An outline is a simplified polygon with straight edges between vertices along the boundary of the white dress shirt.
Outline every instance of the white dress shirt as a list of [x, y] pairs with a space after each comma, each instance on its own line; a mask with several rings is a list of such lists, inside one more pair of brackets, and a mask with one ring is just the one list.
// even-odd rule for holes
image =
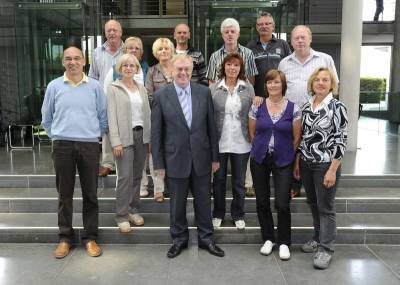
[[243, 135], [241, 126], [241, 122], [239, 118], [241, 107], [241, 101], [238, 92], [239, 85], [245, 85], [245, 81], [239, 79], [232, 93], [230, 93], [229, 89], [226, 85], [224, 80], [220, 81], [220, 86], [223, 86], [227, 91], [228, 89], [228, 94], [225, 106], [225, 114], [224, 121], [222, 129], [221, 136], [219, 143], [219, 153], [232, 153], [241, 154], [250, 152], [251, 148], [251, 144], [245, 140]]

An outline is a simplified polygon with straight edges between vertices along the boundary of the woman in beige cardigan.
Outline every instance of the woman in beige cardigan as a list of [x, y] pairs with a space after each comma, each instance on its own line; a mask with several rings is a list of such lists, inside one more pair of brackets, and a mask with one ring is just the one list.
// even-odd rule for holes
[[133, 225], [140, 226], [144, 224], [144, 220], [138, 211], [140, 199], [139, 192], [142, 173], [150, 139], [150, 107], [146, 89], [132, 78], [139, 71], [140, 65], [138, 61], [133, 55], [125, 54], [119, 60], [116, 66], [116, 71], [123, 77], [110, 84], [107, 90], [109, 132], [111, 145], [113, 148], [113, 153], [116, 159], [117, 173], [116, 200], [116, 221], [121, 233], [131, 232], [130, 221]]

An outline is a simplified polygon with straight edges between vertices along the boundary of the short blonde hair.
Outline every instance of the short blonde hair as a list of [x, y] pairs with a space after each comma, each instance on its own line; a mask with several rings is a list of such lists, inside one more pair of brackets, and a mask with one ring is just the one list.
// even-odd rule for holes
[[173, 56], [175, 52], [175, 48], [173, 43], [172, 42], [172, 41], [167, 38], [159, 38], [155, 40], [152, 46], [152, 52], [154, 56], [157, 60], [159, 59], [157, 55], [157, 52], [161, 46], [161, 45], [166, 44], [167, 44], [171, 51], [171, 57]]
[[136, 67], [137, 69], [136, 74], [140, 72], [141, 67], [139, 62], [135, 56], [131, 54], [123, 54], [119, 59], [115, 67], [116, 72], [119, 74], [121, 74], [122, 66], [128, 62], [132, 61]]
[[138, 37], [128, 37], [125, 41], [124, 43], [125, 45], [123, 49], [123, 53], [127, 53], [127, 44], [133, 42], [131, 43], [136, 43], [139, 47], [142, 53], [143, 53], [143, 45], [142, 40]]
[[314, 81], [318, 75], [319, 73], [324, 71], [328, 73], [330, 77], [331, 81], [331, 85], [330, 92], [332, 92], [333, 95], [337, 95], [338, 93], [338, 82], [331, 69], [326, 67], [319, 67], [313, 72], [308, 80], [307, 84], [307, 88], [308, 92], [312, 97], [315, 93], [312, 86]]

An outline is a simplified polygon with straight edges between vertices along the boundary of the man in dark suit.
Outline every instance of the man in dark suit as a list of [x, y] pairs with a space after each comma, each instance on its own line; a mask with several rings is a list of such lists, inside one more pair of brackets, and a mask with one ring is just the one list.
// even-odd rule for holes
[[170, 230], [173, 244], [166, 255], [170, 258], [177, 257], [188, 245], [189, 234], [186, 216], [186, 204], [189, 188], [191, 189], [194, 199], [195, 218], [198, 230], [198, 239], [199, 247], [207, 250], [212, 254], [220, 257], [224, 256], [224, 251], [215, 244], [213, 237], [213, 230], [211, 214], [210, 189], [211, 171], [215, 172], [219, 167], [217, 138], [213, 114], [212, 99], [208, 88], [190, 81], [193, 68], [192, 58], [187, 55], [182, 54], [174, 56], [172, 60], [173, 69], [172, 73], [174, 81], [163, 88], [154, 93], [151, 121], [151, 140], [154, 170], [156, 174], [166, 178], [167, 187], [170, 191]]

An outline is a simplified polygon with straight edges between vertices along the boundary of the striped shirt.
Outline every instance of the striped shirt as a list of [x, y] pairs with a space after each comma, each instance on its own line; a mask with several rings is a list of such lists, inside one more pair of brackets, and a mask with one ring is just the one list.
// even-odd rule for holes
[[[224, 59], [228, 54], [223, 45], [222, 47], [211, 55], [208, 66], [207, 75], [206, 75], [209, 80], [216, 81], [218, 80], [218, 76], [220, 71], [220, 67]], [[251, 50], [239, 44], [238, 45], [238, 53], [243, 59], [245, 67], [245, 73], [247, 78], [249, 79], [254, 76], [258, 74], [253, 53]]]
[[191, 81], [208, 86], [208, 81], [206, 75], [207, 69], [204, 58], [202, 52], [191, 47], [187, 50], [187, 55], [190, 55], [193, 59], [193, 69]]
[[119, 58], [123, 53], [122, 51], [124, 46], [123, 41], [116, 53], [112, 55], [109, 50], [109, 46], [106, 41], [103, 45], [96, 48], [93, 53], [92, 63], [91, 63], [89, 72], [88, 76], [98, 80], [101, 86], [104, 86], [104, 81], [106, 76], [108, 72], [117, 62]]
[[322, 67], [327, 67], [331, 69], [338, 82], [338, 77], [334, 62], [331, 56], [327, 54], [310, 49], [310, 55], [303, 64], [296, 58], [295, 53], [293, 53], [282, 60], [279, 65], [278, 69], [285, 73], [287, 84], [287, 88], [286, 95], [287, 99], [293, 102], [301, 107], [308, 102], [311, 97], [308, 93], [307, 88], [307, 84], [308, 80], [311, 75], [317, 68]]

